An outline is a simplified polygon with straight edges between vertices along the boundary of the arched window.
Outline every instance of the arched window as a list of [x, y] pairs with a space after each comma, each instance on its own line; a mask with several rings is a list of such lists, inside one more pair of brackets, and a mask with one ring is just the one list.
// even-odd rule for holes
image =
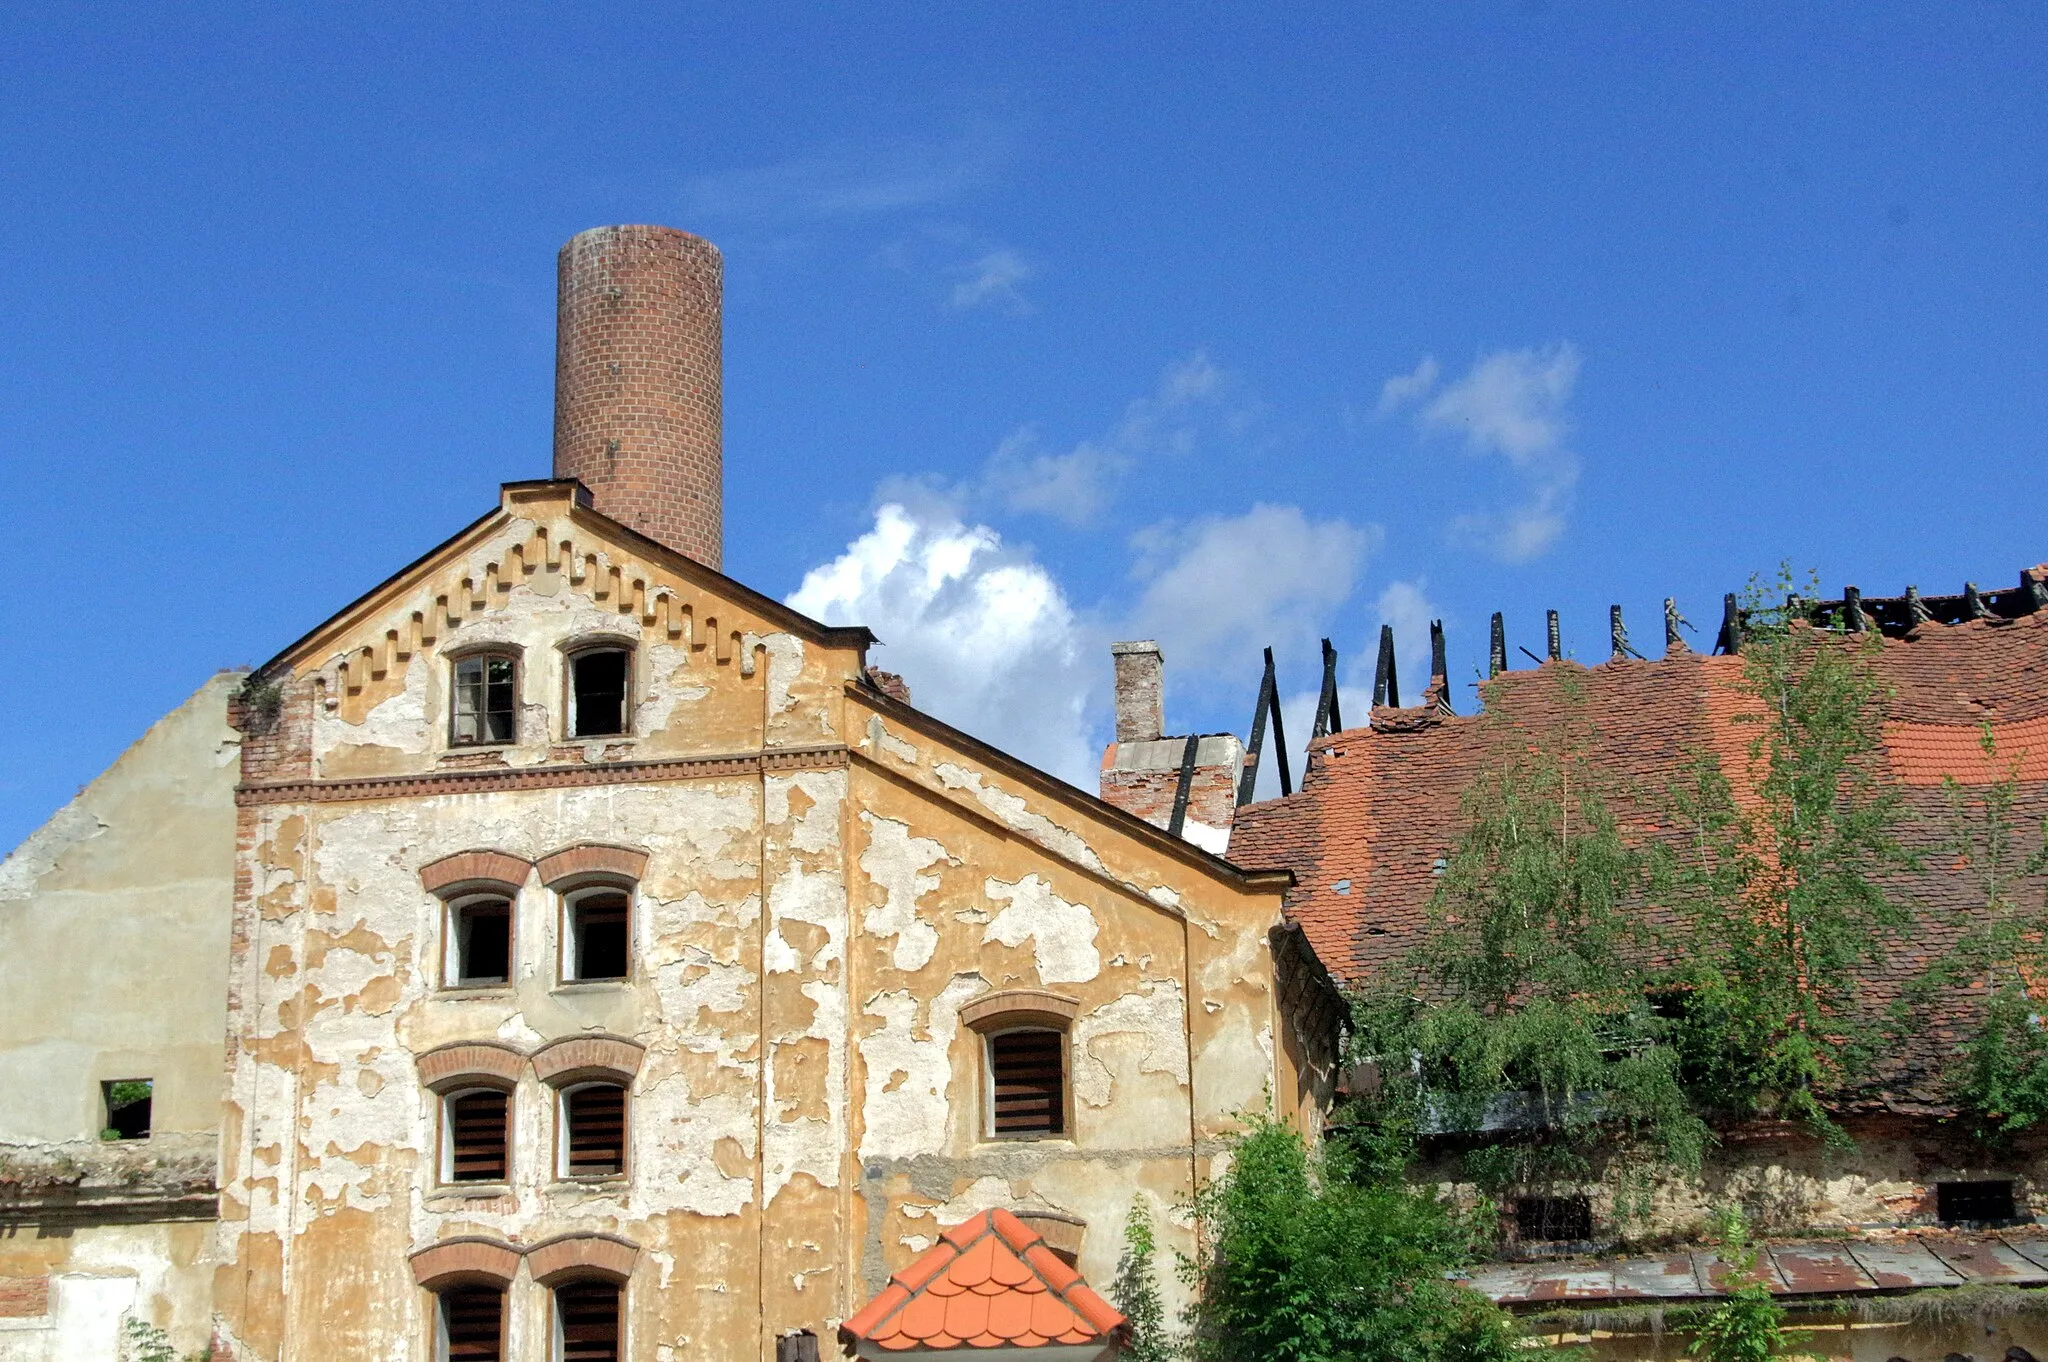
[[521, 1260], [520, 1251], [504, 1242], [478, 1236], [456, 1236], [430, 1245], [408, 1256], [416, 1283], [433, 1294], [433, 1353], [438, 1362], [501, 1362], [505, 1355], [506, 1290], [516, 1274]]
[[442, 1181], [449, 1183], [497, 1183], [509, 1180], [511, 1092], [496, 1087], [469, 1087], [453, 1090], [443, 1098], [442, 1145]]
[[512, 743], [516, 738], [518, 695], [518, 660], [511, 651], [483, 651], [452, 658], [452, 679], [450, 713], [450, 744], [464, 746]]
[[568, 710], [566, 730], [569, 738], [581, 738], [624, 735], [630, 731], [632, 652], [628, 647], [607, 644], [581, 648], [568, 656]]
[[574, 890], [564, 896], [563, 980], [576, 982], [621, 980], [628, 977], [631, 897], [626, 888], [606, 883]]
[[504, 1356], [504, 1321], [506, 1292], [499, 1286], [472, 1284], [451, 1286], [438, 1292], [438, 1341], [440, 1362], [501, 1362]]
[[596, 1179], [617, 1177], [625, 1172], [627, 1088], [615, 1082], [600, 1081], [575, 1084], [560, 1091], [560, 1175], [566, 1178]]
[[1068, 1132], [1068, 1030], [1079, 1009], [1078, 1000], [1036, 989], [1014, 989], [983, 995], [961, 1007], [959, 1020], [980, 1033], [984, 1040], [986, 1132], [989, 1137], [1001, 1139], [1061, 1136]]
[[619, 1362], [622, 1354], [624, 1292], [620, 1283], [611, 1280], [590, 1278], [565, 1282], [554, 1289], [554, 1362]]
[[485, 893], [450, 898], [446, 911], [444, 963], [444, 984], [448, 987], [486, 987], [505, 984], [511, 980], [513, 901], [501, 894]]

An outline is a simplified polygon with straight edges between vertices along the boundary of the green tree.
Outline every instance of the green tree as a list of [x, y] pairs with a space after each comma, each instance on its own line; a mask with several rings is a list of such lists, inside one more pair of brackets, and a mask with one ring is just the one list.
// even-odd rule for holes
[[1180, 1353], [1169, 1333], [1167, 1318], [1154, 1265], [1157, 1251], [1153, 1222], [1144, 1198], [1135, 1197], [1124, 1228], [1124, 1248], [1112, 1287], [1112, 1302], [1129, 1322], [1129, 1340], [1121, 1356], [1135, 1362], [1169, 1362]]
[[1470, 1227], [1436, 1201], [1387, 1179], [1365, 1177], [1341, 1146], [1327, 1143], [1312, 1153], [1299, 1133], [1269, 1118], [1258, 1118], [1232, 1148], [1229, 1171], [1195, 1198], [1204, 1252], [1183, 1266], [1200, 1293], [1192, 1314], [1194, 1354], [1205, 1362], [1350, 1362], [1363, 1357], [1395, 1362], [1505, 1362], [1515, 1355], [1513, 1328], [1504, 1313], [1477, 1293], [1447, 1281], [1446, 1274], [1470, 1259], [1474, 1241]]
[[1784, 1328], [1785, 1313], [1756, 1268], [1758, 1252], [1748, 1239], [1746, 1224], [1739, 1209], [1730, 1208], [1719, 1218], [1719, 1257], [1728, 1270], [1729, 1295], [1708, 1316], [1687, 1352], [1705, 1362], [1763, 1362], [1804, 1339]]

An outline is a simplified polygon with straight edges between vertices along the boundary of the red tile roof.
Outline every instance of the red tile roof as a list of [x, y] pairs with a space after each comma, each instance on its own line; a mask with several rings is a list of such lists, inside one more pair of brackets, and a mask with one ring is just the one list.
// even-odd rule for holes
[[865, 1342], [892, 1351], [1041, 1346], [1107, 1343], [1126, 1321], [1032, 1230], [1010, 1212], [998, 1209], [983, 1213], [944, 1232], [941, 1241], [892, 1278], [888, 1286], [840, 1328], [849, 1349]]
[[[1239, 809], [1228, 855], [1239, 866], [1294, 870], [1286, 907], [1334, 976], [1354, 985], [1399, 962], [1425, 931], [1437, 868], [1465, 830], [1459, 798], [1472, 779], [1502, 754], [1570, 724], [1579, 730], [1591, 760], [1613, 781], [1610, 799], [1626, 832], [1650, 838], [1662, 834], [1664, 792], [1695, 752], [1712, 750], [1743, 800], [1753, 728], [1733, 722], [1753, 701], [1740, 691], [1741, 659], [1678, 653], [1659, 660], [1613, 662], [1589, 668], [1565, 661], [1505, 673], [1482, 686], [1483, 714], [1449, 716], [1425, 707], [1375, 710], [1371, 727], [1343, 731], [1316, 742], [1299, 792]], [[1956, 913], [1978, 907], [1978, 879], [1946, 849], [1952, 817], [1942, 778], [1983, 785], [2018, 763], [2015, 826], [2031, 831], [2048, 815], [2048, 610], [2015, 619], [1921, 626], [1903, 639], [1884, 639], [1877, 666], [1887, 688], [1884, 759], [1902, 800], [1901, 840], [1924, 858], [1921, 870], [1896, 874], [1885, 887], [1919, 918], [1870, 969], [1868, 1001], [1881, 1006], [1954, 939]], [[1885, 1080], [1919, 1101], [1934, 1052], [1962, 1033], [1938, 1024]], [[1997, 738], [1997, 759], [1987, 763], [1978, 743], [1987, 722]]]

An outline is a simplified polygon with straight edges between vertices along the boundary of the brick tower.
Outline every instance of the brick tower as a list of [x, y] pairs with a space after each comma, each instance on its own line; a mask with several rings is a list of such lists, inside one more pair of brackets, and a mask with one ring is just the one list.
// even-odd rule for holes
[[558, 255], [558, 333], [554, 471], [557, 478], [578, 478], [592, 490], [597, 510], [717, 570], [722, 559], [722, 258], [716, 247], [699, 237], [660, 226], [626, 225], [590, 229], [571, 238]]

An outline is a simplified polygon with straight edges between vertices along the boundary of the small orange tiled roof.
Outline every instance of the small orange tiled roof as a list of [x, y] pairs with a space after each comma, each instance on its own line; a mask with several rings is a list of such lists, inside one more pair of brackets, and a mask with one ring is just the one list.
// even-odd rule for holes
[[849, 1348], [864, 1341], [892, 1351], [1068, 1345], [1107, 1341], [1126, 1319], [1086, 1285], [1078, 1273], [1045, 1245], [1036, 1233], [1010, 1212], [998, 1209], [982, 1213], [946, 1231], [941, 1241], [892, 1278], [888, 1286], [840, 1328]]

